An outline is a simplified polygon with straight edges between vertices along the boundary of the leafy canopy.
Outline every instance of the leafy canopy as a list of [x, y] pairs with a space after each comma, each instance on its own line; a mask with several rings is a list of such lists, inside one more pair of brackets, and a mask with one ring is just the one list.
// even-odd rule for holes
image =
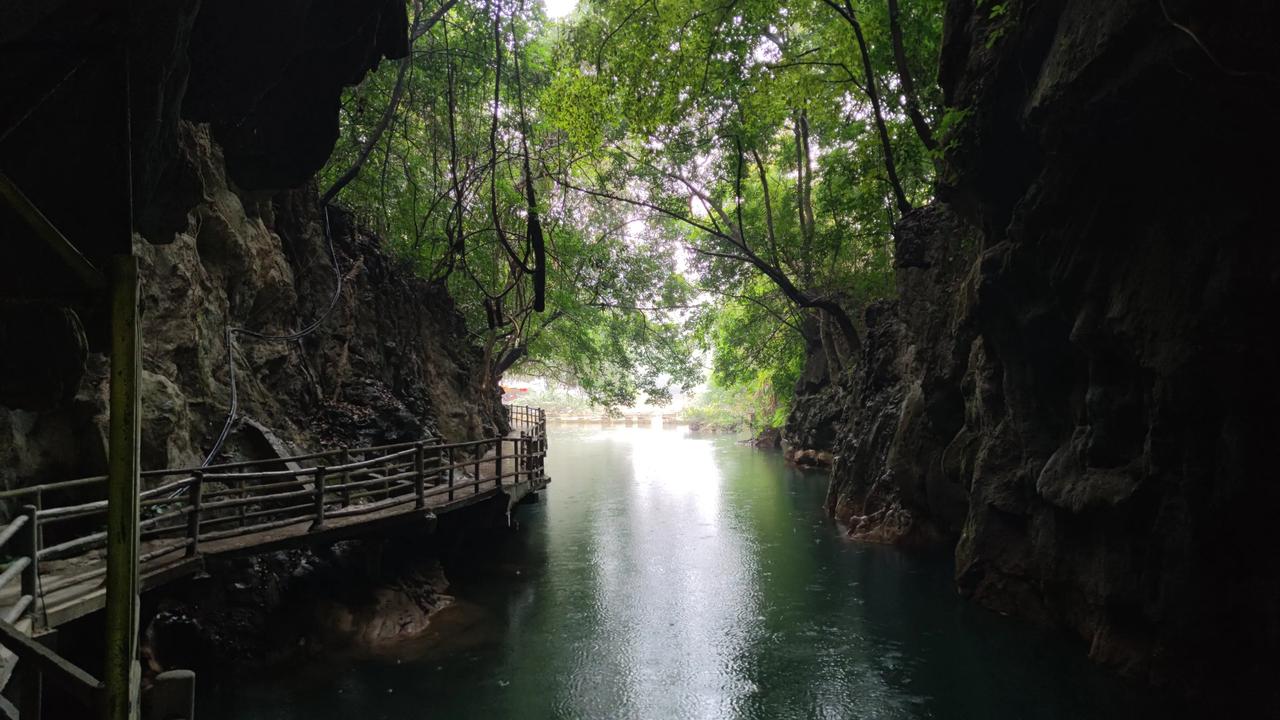
[[[326, 187], [361, 166], [340, 197], [382, 233], [406, 264], [449, 287], [485, 352], [488, 377], [510, 371], [551, 377], [581, 387], [592, 400], [610, 407], [666, 398], [697, 383], [708, 350], [714, 386], [752, 389], [756, 415], [775, 423], [786, 408], [807, 353], [819, 346], [839, 363], [853, 362], [861, 306], [893, 293], [892, 228], [903, 209], [929, 200], [936, 143], [928, 135], [942, 117], [935, 74], [942, 0], [899, 3], [886, 0], [586, 0], [564, 21], [549, 21], [534, 0], [458, 0], [444, 5], [414, 4], [414, 53], [405, 62], [385, 65], [343, 100], [341, 140], [320, 181]], [[545, 311], [536, 312], [539, 281], [545, 280]]]

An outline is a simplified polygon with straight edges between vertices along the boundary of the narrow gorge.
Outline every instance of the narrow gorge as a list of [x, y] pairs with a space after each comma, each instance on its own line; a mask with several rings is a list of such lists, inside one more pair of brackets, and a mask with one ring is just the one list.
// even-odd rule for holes
[[[161, 673], [192, 670], [219, 690], [188, 691], [225, 717], [287, 717], [270, 712], [416, 712], [405, 694], [456, 691], [440, 707], [512, 717], [520, 694], [536, 696], [531, 717], [1062, 717], [1174, 712], [1265, 717], [1280, 710], [1280, 566], [1269, 521], [1280, 506], [1270, 451], [1279, 445], [1280, 223], [1268, 205], [1276, 190], [1280, 7], [1243, 0], [769, 0], [621, 3], [603, 0], [135, 1], [45, 0], [0, 7], [0, 337], [0, 714], [77, 717], [47, 653], [90, 674], [94, 717], [136, 718]], [[120, 258], [137, 265], [134, 467], [121, 470], [122, 349], [130, 344], [116, 293]], [[119, 477], [134, 482], [130, 593], [116, 596], [116, 509]], [[653, 419], [653, 429], [556, 427], [525, 403]], [[261, 518], [264, 550], [219, 547], [201, 523], [201, 491], [219, 523]], [[77, 567], [91, 577], [83, 610], [51, 601]], [[987, 680], [1008, 675], [1045, 687], [1045, 708], [1019, 716], [1036, 699]], [[122, 651], [112, 611], [127, 594], [136, 624]], [[162, 534], [182, 539], [183, 560], [156, 570]], [[751, 431], [751, 451], [697, 429]], [[360, 511], [384, 523], [357, 534], [342, 519]], [[234, 470], [281, 494], [253, 500]], [[414, 507], [393, 524], [375, 503]], [[353, 693], [307, 705], [318, 686]], [[279, 694], [255, 672], [283, 673]], [[1077, 700], [1081, 687], [1115, 700]], [[222, 696], [246, 677], [245, 698]]]

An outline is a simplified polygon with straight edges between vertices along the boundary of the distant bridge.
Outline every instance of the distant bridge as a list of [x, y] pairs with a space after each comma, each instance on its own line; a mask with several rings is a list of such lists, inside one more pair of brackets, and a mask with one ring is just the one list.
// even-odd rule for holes
[[[144, 591], [202, 571], [207, 558], [257, 554], [287, 548], [380, 534], [397, 525], [431, 525], [439, 515], [504, 495], [510, 506], [550, 483], [545, 473], [546, 418], [540, 409], [514, 407], [510, 409], [512, 431], [508, 436], [449, 444], [436, 439], [184, 469], [143, 472], [148, 488], [139, 495], [143, 514], [139, 526], [139, 588]], [[0, 572], [0, 689], [13, 677], [23, 709], [0, 695], [0, 717], [39, 718], [38, 685], [43, 675], [97, 711], [105, 684], [46, 649], [35, 640], [62, 624], [103, 608], [106, 602], [107, 499], [71, 502], [71, 498], [106, 496], [106, 475], [0, 492], [0, 499], [21, 505], [22, 512], [0, 530], [0, 556], [11, 558]], [[189, 675], [179, 680], [193, 688]]]

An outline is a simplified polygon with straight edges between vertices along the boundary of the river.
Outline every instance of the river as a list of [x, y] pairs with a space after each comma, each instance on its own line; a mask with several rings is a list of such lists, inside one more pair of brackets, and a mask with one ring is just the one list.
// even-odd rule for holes
[[777, 718], [1110, 718], [1152, 716], [1151, 701], [1086, 661], [1083, 647], [1059, 634], [993, 614], [965, 602], [954, 592], [949, 558], [848, 542], [822, 511], [826, 475], [786, 467], [778, 454], [737, 445], [730, 437], [693, 437], [682, 428], [552, 428], [547, 466], [553, 481], [539, 503], [519, 508], [520, 529], [470, 573], [453, 578], [457, 605], [438, 614], [429, 636], [389, 657], [339, 660], [247, 678], [202, 677], [200, 717], [231, 720], [502, 718], [772, 719]]

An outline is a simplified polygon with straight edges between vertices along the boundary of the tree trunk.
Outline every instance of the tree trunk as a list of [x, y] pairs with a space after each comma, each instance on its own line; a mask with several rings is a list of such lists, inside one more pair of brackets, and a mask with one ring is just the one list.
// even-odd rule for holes
[[404, 89], [407, 73], [412, 63], [412, 46], [415, 41], [432, 28], [458, 0], [446, 0], [425, 23], [420, 23], [421, 6], [416, 4], [414, 19], [410, 29], [410, 53], [400, 60], [396, 82], [384, 113], [362, 147], [354, 163], [322, 195], [321, 202], [328, 203], [346, 186], [358, 176], [373, 150], [392, 123], [399, 106]]
[[519, 345], [506, 351], [493, 366], [493, 378], [500, 378], [508, 370], [527, 355], [527, 347], [524, 345]]
[[931, 151], [937, 150], [937, 143], [933, 136], [932, 130], [922, 112], [918, 100], [906, 53], [900, 18], [900, 9], [898, 0], [888, 0], [889, 20], [892, 43], [896, 65], [906, 103], [906, 111], [923, 145]]
[[393, 121], [401, 99], [408, 70], [412, 62], [411, 54], [400, 61], [397, 77], [390, 98], [382, 116], [366, 140], [352, 165], [321, 195], [321, 202], [327, 204], [344, 188], [357, 177], [376, 146]]
[[862, 28], [850, 0], [844, 0], [843, 6], [836, 4], [835, 0], [823, 0], [825, 4], [836, 10], [853, 29], [863, 68], [865, 79], [865, 90], [872, 105], [875, 123], [882, 146], [886, 170], [899, 212], [904, 215], [913, 208], [907, 199], [899, 177], [893, 155], [891, 142], [884, 117], [882, 105], [868, 48]]

